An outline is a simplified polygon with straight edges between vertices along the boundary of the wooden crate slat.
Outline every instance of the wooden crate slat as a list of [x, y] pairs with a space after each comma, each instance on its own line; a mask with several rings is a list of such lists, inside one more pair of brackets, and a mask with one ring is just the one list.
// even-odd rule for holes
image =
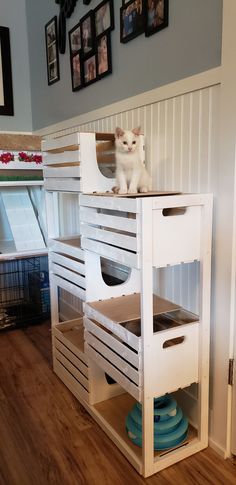
[[74, 271], [80, 274], [85, 275], [85, 264], [65, 256], [62, 254], [55, 253], [50, 251], [50, 261], [54, 263], [58, 263], [58, 264]]
[[45, 166], [43, 170], [44, 178], [80, 178], [81, 174], [81, 171], [80, 166], [75, 166], [71, 165], [73, 166], [54, 167], [56, 166], [51, 167]]
[[110, 362], [110, 364], [115, 366], [120, 371], [137, 385], [141, 386], [141, 373], [134, 369], [125, 361], [121, 358], [112, 350], [105, 345], [92, 334], [85, 331], [85, 342], [91, 347], [95, 350], [99, 352], [104, 358]]
[[69, 389], [77, 398], [79, 400], [84, 400], [85, 402], [89, 402], [89, 393], [69, 371], [55, 358], [54, 360], [53, 358], [53, 370]]
[[126, 266], [139, 269], [140, 265], [138, 255], [134, 253], [124, 250], [110, 246], [107, 244], [98, 241], [94, 241], [85, 237], [82, 237], [82, 248], [89, 250], [98, 254], [104, 257], [115, 261]]
[[88, 365], [88, 361], [87, 357], [84, 352], [84, 335], [83, 326], [77, 323], [83, 319], [76, 319], [58, 324], [52, 327], [52, 332], [53, 338], [59, 341], [74, 354], [87, 366]]
[[54, 339], [54, 349], [57, 349], [60, 353], [64, 355], [65, 358], [72, 362], [72, 363], [88, 380], [88, 374], [89, 376], [88, 370], [88, 366], [86, 365], [79, 359], [63, 344], [57, 339]]
[[111, 348], [119, 355], [124, 359], [131, 363], [135, 367], [138, 369], [140, 365], [140, 355], [130, 349], [122, 342], [121, 342], [115, 338], [109, 333], [90, 320], [86, 317], [85, 315], [83, 319], [84, 323], [85, 329], [92, 334], [96, 336], [107, 345]]
[[103, 209], [115, 210], [119, 211], [135, 213], [139, 212], [138, 205], [136, 199], [130, 199], [120, 198], [101, 196], [97, 195], [97, 196], [91, 194], [89, 195], [81, 194], [80, 199], [80, 204], [81, 206], [98, 208]]
[[135, 335], [128, 331], [122, 326], [116, 323], [105, 315], [98, 312], [93, 308], [86, 302], [84, 304], [84, 310], [85, 314], [88, 318], [96, 321], [116, 335], [123, 341], [125, 342], [135, 350], [139, 353], [141, 349], [141, 339]]
[[80, 288], [71, 282], [64, 279], [54, 274], [50, 274], [50, 279], [56, 283], [56, 285], [72, 294], [73, 295], [84, 300], [85, 300], [86, 294], [85, 290], [81, 288]]
[[70, 147], [74, 145], [78, 145], [79, 143], [80, 138], [79, 133], [75, 133], [71, 134], [52, 139], [44, 140], [42, 142], [42, 149], [43, 151], [47, 151], [59, 149], [64, 148], [64, 150], [68, 147]]
[[73, 283], [79, 286], [85, 290], [86, 284], [85, 278], [76, 273], [69, 270], [55, 263], [52, 263], [50, 268], [51, 270], [54, 274], [62, 277], [69, 281], [73, 281]]
[[84, 261], [84, 252], [82, 248], [81, 247], [81, 240], [80, 236], [74, 236], [62, 238], [54, 239], [50, 239], [49, 242], [49, 246], [51, 251], [58, 252], [74, 257], [81, 261]]
[[88, 356], [109, 375], [117, 382], [128, 392], [138, 401], [140, 401], [141, 397], [141, 389], [134, 384], [125, 377], [121, 372], [116, 369], [105, 359], [85, 342], [85, 351]]
[[55, 348], [54, 349], [54, 354], [56, 359], [73, 375], [80, 383], [85, 389], [89, 390], [89, 386], [88, 379], [77, 369], [75, 365], [68, 360], [62, 353]]
[[64, 151], [58, 153], [54, 153], [46, 152], [43, 155], [43, 162], [45, 166], [56, 165], [58, 165], [66, 163], [76, 163], [74, 162], [80, 163], [80, 152], [77, 148], [76, 150]]
[[95, 212], [90, 208], [86, 208], [82, 206], [80, 210], [80, 221], [89, 224], [99, 225], [110, 228], [116, 228], [117, 230], [121, 230], [132, 233], [136, 234], [137, 230], [137, 223], [136, 219], [130, 219], [126, 217], [121, 217], [112, 215], [102, 214]]
[[100, 241], [105, 243], [110, 244], [119, 248], [123, 248], [135, 252], [137, 251], [137, 241], [136, 237], [125, 235], [118, 232], [113, 232], [111, 229], [109, 230], [100, 229], [92, 226], [90, 226], [84, 223], [81, 227], [82, 236], [83, 236], [96, 241]]
[[46, 178], [44, 182], [44, 186], [45, 190], [52, 191], [73, 192], [79, 192], [81, 183], [79, 177], [78, 179], [74, 178], [60, 178], [54, 177], [56, 178]]

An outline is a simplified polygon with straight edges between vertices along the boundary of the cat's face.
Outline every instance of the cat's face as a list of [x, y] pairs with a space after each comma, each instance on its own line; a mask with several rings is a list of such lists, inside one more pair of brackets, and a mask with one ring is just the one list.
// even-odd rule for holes
[[115, 133], [115, 139], [116, 149], [120, 151], [121, 152], [127, 153], [131, 153], [135, 151], [139, 145], [140, 139], [140, 128], [136, 128], [130, 131], [131, 130], [124, 130], [120, 128], [117, 127]]

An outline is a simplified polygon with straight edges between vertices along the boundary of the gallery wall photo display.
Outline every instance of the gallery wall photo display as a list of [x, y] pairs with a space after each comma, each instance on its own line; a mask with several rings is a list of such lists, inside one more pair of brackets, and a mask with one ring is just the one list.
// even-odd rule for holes
[[84, 78], [83, 73], [83, 61], [81, 53], [81, 50], [74, 55], [70, 57], [71, 69], [72, 90], [73, 91], [77, 91], [83, 87]]
[[80, 20], [81, 32], [81, 46], [84, 57], [85, 56], [90, 53], [91, 53], [94, 48], [94, 40], [95, 36], [94, 27], [94, 11], [90, 10], [87, 15], [86, 15]]
[[95, 30], [96, 36], [98, 36], [114, 29], [114, 9], [113, 0], [104, 0], [98, 5], [94, 11], [95, 23]]
[[145, 34], [147, 37], [163, 29], [168, 26], [168, 18], [169, 14], [168, 10], [168, 6], [169, 0], [146, 0], [145, 5]]
[[122, 5], [120, 11], [120, 39], [121, 43], [126, 43], [144, 32], [147, 38], [148, 37], [168, 26], [168, 4], [169, 4], [168, 0], [122, 0]]
[[10, 33], [9, 28], [5, 27], [0, 27], [0, 115], [14, 116], [13, 99], [12, 74], [11, 62], [10, 41]]
[[111, 45], [111, 39], [110, 32], [106, 32], [98, 37], [97, 40], [97, 71], [98, 79], [100, 79], [106, 75], [112, 72], [112, 66]]
[[120, 10], [120, 42], [125, 43], [136, 37], [144, 32], [145, 24], [145, 9], [144, 0], [134, 0], [126, 1], [124, 0], [122, 6]]
[[97, 80], [97, 62], [95, 53], [84, 59], [83, 69], [84, 71], [84, 86], [87, 86]]
[[69, 32], [70, 60], [71, 71], [72, 91], [77, 91], [101, 79], [112, 72], [111, 34], [111, 32], [114, 28], [114, 7], [113, 0], [102, 0], [94, 10], [90, 10], [86, 15], [82, 17], [79, 21]]
[[48, 85], [51, 85], [60, 80], [59, 63], [58, 45], [57, 24], [57, 18], [55, 15], [45, 26], [46, 51], [47, 64]]

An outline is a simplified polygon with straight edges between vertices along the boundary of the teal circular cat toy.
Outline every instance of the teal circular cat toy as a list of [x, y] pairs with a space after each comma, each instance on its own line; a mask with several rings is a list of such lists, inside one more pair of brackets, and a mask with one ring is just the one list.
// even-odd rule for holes
[[[168, 395], [154, 399], [154, 450], [165, 450], [176, 446], [182, 443], [186, 439], [188, 430], [188, 421], [174, 399]], [[126, 419], [126, 429], [129, 437], [133, 443], [141, 447], [142, 445], [142, 406], [140, 403], [136, 403], [129, 413]]]

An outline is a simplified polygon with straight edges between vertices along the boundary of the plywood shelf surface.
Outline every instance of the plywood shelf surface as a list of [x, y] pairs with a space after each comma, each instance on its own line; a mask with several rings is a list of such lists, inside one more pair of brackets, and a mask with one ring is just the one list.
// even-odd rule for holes
[[[123, 296], [106, 300], [89, 303], [85, 304], [86, 308], [90, 307], [98, 313], [104, 316], [115, 323], [119, 323], [126, 322], [138, 319], [141, 317], [140, 299], [140, 293], [135, 293], [137, 294]], [[159, 314], [176, 310], [181, 308], [180, 306], [157, 296], [153, 294], [153, 315]]]

